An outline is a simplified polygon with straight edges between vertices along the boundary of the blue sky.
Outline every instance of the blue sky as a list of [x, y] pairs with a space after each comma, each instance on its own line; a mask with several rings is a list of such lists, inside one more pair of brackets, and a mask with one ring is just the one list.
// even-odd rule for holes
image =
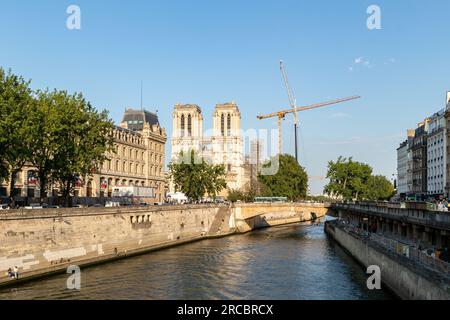
[[[341, 155], [369, 163], [376, 173], [391, 176], [396, 170], [396, 147], [404, 138], [407, 129], [444, 106], [445, 92], [450, 89], [449, 41], [450, 21], [450, 2], [446, 0], [372, 1], [356, 0], [334, 1], [253, 1], [218, 0], [212, 1], [134, 1], [74, 0], [70, 1], [0, 0], [0, 66], [30, 79], [34, 88], [56, 88], [82, 92], [99, 109], [109, 109], [112, 120], [120, 122], [125, 107], [140, 107], [140, 81], [144, 81], [144, 104], [147, 109], [159, 111], [160, 121], [170, 134], [172, 127], [171, 117], [174, 103], [194, 103], [201, 106], [205, 115], [205, 128], [210, 127], [214, 104], [235, 100], [241, 109], [243, 129], [276, 128], [276, 120], [257, 121], [255, 115], [289, 107], [278, 64], [281, 58], [285, 61], [291, 84], [300, 105], [352, 95], [362, 95], [360, 100], [300, 114], [301, 134], [300, 159], [310, 176], [325, 176], [327, 162]], [[67, 30], [66, 25], [66, 8], [74, 3], [81, 8], [81, 30]], [[381, 8], [382, 30], [370, 30], [366, 27], [367, 9], [373, 3]], [[292, 118], [288, 117], [284, 125], [284, 152], [293, 152]], [[323, 182], [315, 180], [310, 183], [312, 193], [320, 193]], [[170, 155], [170, 141], [165, 151]]]

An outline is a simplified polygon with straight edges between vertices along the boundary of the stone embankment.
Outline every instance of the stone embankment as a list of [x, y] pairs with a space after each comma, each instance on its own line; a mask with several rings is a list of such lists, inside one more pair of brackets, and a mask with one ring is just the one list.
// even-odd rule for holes
[[110, 208], [27, 210], [16, 210], [0, 214], [0, 286], [18, 283], [4, 275], [8, 269], [18, 265], [20, 272], [20, 282], [51, 274], [65, 272], [69, 266], [76, 265], [81, 267], [113, 260], [213, 237], [220, 237], [283, 224], [302, 222], [322, 217], [327, 213], [329, 205], [305, 203], [288, 203], [284, 204], [239, 204], [232, 206], [218, 205], [166, 206], [134, 208]]

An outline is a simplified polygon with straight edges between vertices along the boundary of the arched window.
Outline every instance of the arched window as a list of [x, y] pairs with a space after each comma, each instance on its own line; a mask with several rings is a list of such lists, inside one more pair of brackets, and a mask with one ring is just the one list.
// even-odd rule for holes
[[228, 114], [227, 119], [227, 135], [230, 136], [231, 134], [231, 116], [232, 115]]
[[115, 171], [120, 171], [119, 165], [119, 161], [117, 159], [116, 164]]
[[92, 197], [93, 195], [92, 181], [89, 181], [87, 184], [86, 192], [86, 196], [88, 197]]
[[225, 118], [223, 113], [221, 116], [221, 135], [224, 136], [225, 136]]
[[188, 136], [191, 137], [192, 135], [192, 118], [190, 114], [188, 116]]
[[185, 118], [184, 113], [181, 117], [181, 136], [184, 137], [185, 135]]

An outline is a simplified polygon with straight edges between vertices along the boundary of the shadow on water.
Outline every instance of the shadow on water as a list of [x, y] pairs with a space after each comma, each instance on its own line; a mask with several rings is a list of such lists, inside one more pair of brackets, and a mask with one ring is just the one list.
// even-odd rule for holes
[[111, 263], [88, 268], [82, 270], [80, 291], [70, 291], [66, 289], [66, 282], [69, 275], [61, 275], [28, 283], [18, 288], [0, 290], [0, 299], [264, 299], [302, 299], [393, 299], [392, 295], [385, 291], [369, 291], [366, 286], [367, 275], [361, 267], [324, 233], [322, 221], [312, 223], [298, 224], [259, 230], [251, 233], [224, 238], [201, 241]]

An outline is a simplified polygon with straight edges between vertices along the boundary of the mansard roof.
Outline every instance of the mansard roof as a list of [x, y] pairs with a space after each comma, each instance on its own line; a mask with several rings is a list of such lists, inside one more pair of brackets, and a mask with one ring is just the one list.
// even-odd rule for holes
[[157, 125], [159, 126], [159, 120], [157, 114], [146, 110], [136, 110], [129, 108], [125, 112], [122, 122], [126, 122], [128, 129], [135, 131], [142, 131], [144, 127], [144, 123], [148, 123], [150, 126]]

